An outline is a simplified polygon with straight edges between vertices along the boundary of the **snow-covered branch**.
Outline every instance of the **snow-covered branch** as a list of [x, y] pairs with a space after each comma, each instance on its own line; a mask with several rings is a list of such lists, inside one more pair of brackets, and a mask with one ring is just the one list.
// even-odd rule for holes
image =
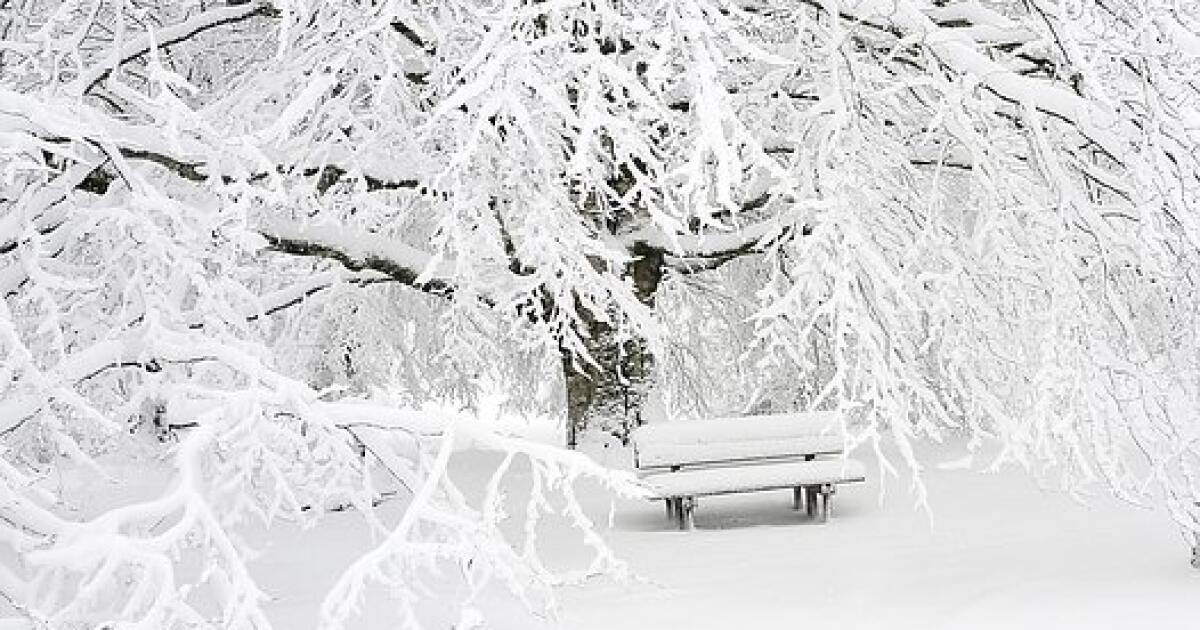
[[260, 230], [272, 250], [296, 256], [327, 258], [338, 262], [351, 271], [369, 270], [381, 273], [398, 282], [427, 292], [448, 296], [453, 293], [453, 286], [444, 270], [449, 264], [400, 241], [373, 234], [352, 231], [340, 226], [318, 226], [298, 227], [276, 222]]
[[75, 95], [85, 95], [110, 76], [114, 69], [135, 59], [172, 46], [209, 30], [241, 22], [252, 18], [278, 15], [279, 11], [271, 2], [260, 0], [250, 0], [206, 10], [179, 23], [161, 29], [153, 29], [119, 49], [113, 49], [111, 57], [80, 75], [67, 91]]

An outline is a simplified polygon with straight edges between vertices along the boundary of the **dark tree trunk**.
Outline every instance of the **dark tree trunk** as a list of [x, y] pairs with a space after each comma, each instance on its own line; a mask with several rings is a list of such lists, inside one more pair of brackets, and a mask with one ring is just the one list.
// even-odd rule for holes
[[575, 449], [578, 442], [578, 432], [585, 427], [588, 413], [596, 394], [598, 375], [590, 373], [569, 354], [564, 353], [562, 359], [566, 393], [567, 420], [566, 431], [566, 442], [568, 448]]
[[[566, 395], [566, 444], [572, 449], [577, 446], [579, 433], [597, 416], [618, 416], [622, 418], [620, 425], [604, 427], [626, 443], [630, 433], [641, 421], [641, 409], [654, 365], [654, 359], [645, 340], [639, 337], [620, 337], [613, 328], [584, 313], [586, 330], [581, 332], [589, 354], [598, 365], [593, 365], [573, 356], [564, 349], [561, 354]], [[634, 253], [637, 257], [626, 270], [627, 276], [632, 278], [639, 300], [652, 308], [655, 294], [663, 275], [663, 256], [660, 250], [635, 246]]]

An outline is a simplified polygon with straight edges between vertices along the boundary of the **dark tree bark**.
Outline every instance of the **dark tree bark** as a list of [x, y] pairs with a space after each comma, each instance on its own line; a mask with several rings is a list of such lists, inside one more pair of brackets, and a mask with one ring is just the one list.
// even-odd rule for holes
[[565, 352], [562, 358], [563, 371], [566, 394], [566, 444], [569, 449], [576, 449], [578, 442], [578, 434], [586, 425], [588, 412], [591, 408], [595, 395], [599, 374], [582, 368], [576, 358]]
[[[586, 317], [585, 346], [596, 364], [589, 364], [565, 351], [562, 358], [567, 410], [566, 442], [569, 449], [577, 446], [579, 432], [589, 426], [589, 421], [599, 414], [622, 418], [619, 425], [605, 427], [626, 444], [630, 433], [641, 421], [641, 411], [653, 370], [654, 358], [645, 339], [639, 336], [623, 337], [612, 327], [591, 317]], [[632, 279], [639, 299], [648, 306], [653, 307], [655, 295], [664, 275], [665, 252], [637, 242], [632, 249], [635, 259], [624, 272]]]

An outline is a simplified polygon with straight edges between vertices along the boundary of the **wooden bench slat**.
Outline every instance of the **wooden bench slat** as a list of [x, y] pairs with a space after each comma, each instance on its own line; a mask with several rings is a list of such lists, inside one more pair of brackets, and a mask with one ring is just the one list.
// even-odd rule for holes
[[830, 483], [848, 483], [865, 481], [865, 466], [856, 459], [832, 459], [692, 470], [646, 475], [642, 480], [661, 498], [680, 496], [703, 496], [745, 492]]
[[765, 440], [794, 437], [827, 435], [842, 436], [843, 430], [838, 415], [832, 412], [809, 412], [805, 413], [783, 413], [755, 416], [706, 419], [702, 420], [669, 422], [646, 425], [638, 428], [633, 435], [636, 442], [648, 444], [696, 444], [753, 440]]
[[638, 467], [643, 469], [676, 465], [700, 465], [724, 462], [735, 463], [760, 459], [795, 457], [810, 454], [838, 454], [843, 451], [844, 441], [840, 434], [832, 434], [791, 437], [703, 443], [662, 443], [641, 438], [638, 442]]
[[[798, 461], [804, 459], [838, 457], [843, 454], [842, 449], [819, 451], [801, 454], [791, 453], [779, 456], [763, 457], [758, 456], [736, 459], [699, 460], [688, 462], [686, 466], [687, 470], [725, 467], [734, 466], [767, 464]], [[681, 466], [666, 464], [651, 466], [642, 464], [637, 467], [638, 474], [643, 477], [650, 475], [681, 470]]]

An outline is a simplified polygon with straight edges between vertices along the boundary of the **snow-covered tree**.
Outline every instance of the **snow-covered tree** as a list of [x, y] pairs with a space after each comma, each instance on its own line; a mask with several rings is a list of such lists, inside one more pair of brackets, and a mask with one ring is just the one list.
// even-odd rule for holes
[[[387, 536], [343, 575], [323, 610], [330, 626], [347, 619], [369, 579], [394, 588], [414, 625], [419, 566], [459, 562], [471, 583], [501, 582], [534, 607], [547, 602], [556, 577], [539, 562], [533, 533], [521, 545], [505, 536], [502, 484], [514, 458], [528, 458], [537, 473], [527, 518], [561, 508], [597, 552], [589, 572], [621, 570], [573, 499], [570, 481], [584, 475], [631, 493], [630, 482], [570, 453], [499, 434], [487, 426], [414, 412], [425, 399], [472, 401], [477, 382], [501, 383], [521, 406], [565, 409], [570, 430], [619, 395], [635, 412], [654, 369], [680, 408], [838, 408], [861, 445], [892, 441], [913, 469], [912, 441], [960, 430], [1004, 445], [1000, 459], [1060, 473], [1072, 489], [1097, 482], [1133, 502], [1163, 502], [1195, 546], [1200, 524], [1200, 385], [1197, 294], [1200, 8], [1169, 1], [683, 0], [206, 1], [13, 0], [0, 12], [0, 441], [0, 535], [22, 566], [0, 569], [0, 592], [22, 614], [55, 627], [122, 622], [157, 628], [208, 622], [242, 628], [268, 625], [238, 531], [247, 520], [316, 519], [331, 505], [352, 505]], [[87, 466], [147, 429], [164, 441], [175, 480], [161, 496], [83, 518], [65, 516], [48, 481], [65, 461]], [[470, 503], [446, 471], [451, 454], [472, 445], [506, 454], [483, 503]], [[391, 491], [407, 506], [398, 522], [375, 519], [369, 506]], [[174, 557], [197, 553], [207, 568], [195, 579], [176, 575]], [[202, 590], [218, 601], [215, 615], [195, 603]], [[558, 383], [560, 402], [546, 402], [546, 378]]]

